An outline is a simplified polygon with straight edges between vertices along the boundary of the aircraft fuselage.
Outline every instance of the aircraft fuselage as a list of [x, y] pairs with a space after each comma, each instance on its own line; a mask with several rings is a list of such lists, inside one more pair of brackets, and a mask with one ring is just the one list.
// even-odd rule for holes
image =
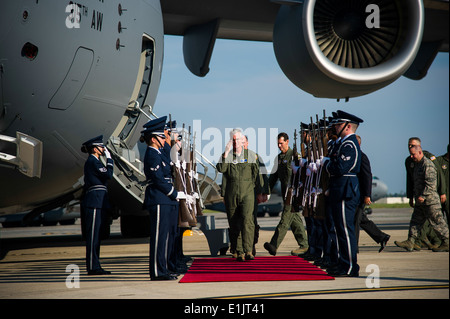
[[[2, 2], [0, 17], [0, 134], [14, 137], [18, 131], [40, 140], [43, 144], [42, 173], [40, 178], [27, 177], [10, 165], [0, 162], [0, 214], [20, 212], [50, 201], [79, 187], [86, 155], [80, 151], [81, 143], [102, 133], [106, 140], [114, 134], [119, 135], [127, 121], [125, 113], [131, 101], [141, 98], [141, 104], [154, 105], [160, 81], [163, 56], [163, 26], [160, 4], [157, 0], [121, 1], [110, 0], [50, 1], [25, 1], [10, 0]], [[121, 136], [131, 148], [139, 138], [138, 125]], [[0, 141], [0, 152], [14, 152], [15, 145]], [[147, 119], [139, 117], [136, 122], [140, 124]], [[142, 53], [147, 50], [147, 61]], [[145, 71], [151, 65], [151, 72]]]

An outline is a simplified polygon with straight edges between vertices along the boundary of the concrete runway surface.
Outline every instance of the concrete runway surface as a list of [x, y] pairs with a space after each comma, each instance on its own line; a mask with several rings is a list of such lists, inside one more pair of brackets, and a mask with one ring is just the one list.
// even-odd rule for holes
[[[406, 239], [412, 209], [375, 209], [369, 217], [383, 230], [392, 236], [383, 253], [378, 253], [379, 246], [362, 230], [358, 260], [361, 269], [359, 278], [337, 278], [331, 281], [228, 282], [218, 283], [181, 283], [177, 281], [153, 282], [148, 279], [148, 259], [149, 249], [148, 238], [131, 239], [121, 238], [118, 220], [114, 222], [111, 229], [112, 237], [102, 242], [101, 251], [101, 262], [103, 267], [113, 273], [108, 276], [87, 276], [85, 269], [85, 246], [81, 239], [79, 222], [71, 226], [36, 227], [0, 229], [0, 245], [2, 253], [0, 257], [0, 299], [183, 299], [183, 305], [192, 307], [183, 311], [195, 311], [196, 304], [187, 301], [203, 298], [257, 299], [261, 300], [274, 299], [384, 299], [449, 299], [449, 253], [436, 253], [426, 249], [410, 253], [395, 246], [393, 241]], [[184, 254], [193, 257], [210, 257], [208, 245], [203, 233], [194, 227], [193, 236], [184, 236]], [[263, 246], [264, 242], [269, 241], [280, 217], [258, 218], [261, 228], [259, 240], [257, 247], [257, 256], [269, 256]], [[290, 255], [291, 250], [298, 247], [290, 230], [278, 251], [277, 255]], [[67, 266], [80, 268], [79, 287], [68, 288], [76, 281], [69, 280], [69, 286], [65, 281], [73, 272]], [[225, 214], [219, 212], [216, 216], [216, 228], [227, 228]], [[373, 265], [379, 270], [379, 287], [373, 287], [376, 282], [371, 278], [375, 275]], [[242, 308], [233, 311], [246, 311]]]

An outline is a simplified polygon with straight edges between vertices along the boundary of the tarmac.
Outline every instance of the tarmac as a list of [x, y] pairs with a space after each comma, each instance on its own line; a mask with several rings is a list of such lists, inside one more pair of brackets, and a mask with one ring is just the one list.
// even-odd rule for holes
[[[381, 229], [392, 236], [386, 248], [379, 254], [379, 245], [361, 230], [358, 260], [360, 267], [360, 276], [356, 278], [337, 278], [328, 281], [229, 282], [199, 283], [180, 283], [176, 281], [153, 282], [149, 280], [148, 269], [149, 244], [147, 238], [122, 238], [118, 221], [113, 222], [111, 238], [102, 242], [101, 251], [101, 262], [103, 267], [113, 273], [108, 276], [87, 276], [85, 269], [85, 247], [80, 234], [79, 225], [67, 226], [16, 228], [0, 228], [0, 300], [11, 299], [156, 299], [180, 300], [177, 305], [186, 311], [195, 311], [195, 305], [204, 304], [196, 299], [212, 299], [217, 298], [255, 300], [259, 305], [261, 300], [282, 299], [344, 299], [349, 300], [361, 299], [384, 300], [390, 299], [441, 300], [449, 299], [449, 253], [437, 253], [427, 249], [408, 253], [394, 245], [395, 240], [406, 240], [411, 209], [374, 209], [369, 218], [373, 219]], [[183, 237], [184, 254], [193, 258], [210, 257], [208, 244], [204, 234], [199, 229], [193, 228], [192, 235]], [[270, 256], [263, 246], [272, 236], [279, 217], [258, 218], [261, 228], [256, 256]], [[290, 255], [290, 251], [298, 247], [290, 230], [277, 252], [278, 256]], [[216, 213], [216, 227], [226, 229], [227, 225], [224, 213]], [[232, 311], [245, 311], [241, 308], [237, 310]]]

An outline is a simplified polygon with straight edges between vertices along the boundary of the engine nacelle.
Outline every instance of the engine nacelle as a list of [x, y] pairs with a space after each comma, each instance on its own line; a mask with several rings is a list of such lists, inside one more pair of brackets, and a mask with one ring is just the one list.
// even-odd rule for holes
[[[422, 0], [304, 0], [303, 3], [292, 5], [282, 5], [278, 13], [274, 28], [273, 37], [274, 50], [278, 63], [285, 74], [295, 85], [317, 97], [330, 98], [347, 98], [361, 96], [380, 89], [393, 82], [406, 72], [413, 62], [421, 44], [424, 24], [424, 10]], [[379, 11], [367, 12], [374, 4]], [[370, 24], [366, 21], [379, 23]]]

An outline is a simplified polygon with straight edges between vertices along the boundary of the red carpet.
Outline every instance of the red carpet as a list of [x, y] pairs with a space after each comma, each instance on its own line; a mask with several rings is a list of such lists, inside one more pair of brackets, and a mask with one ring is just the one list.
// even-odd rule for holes
[[195, 258], [189, 270], [179, 282], [182, 283], [205, 282], [222, 282], [245, 281], [289, 281], [312, 280], [331, 280], [335, 279], [324, 271], [307, 261], [301, 258], [293, 256], [275, 256], [273, 257], [256, 257], [254, 261], [238, 262], [233, 258]]

